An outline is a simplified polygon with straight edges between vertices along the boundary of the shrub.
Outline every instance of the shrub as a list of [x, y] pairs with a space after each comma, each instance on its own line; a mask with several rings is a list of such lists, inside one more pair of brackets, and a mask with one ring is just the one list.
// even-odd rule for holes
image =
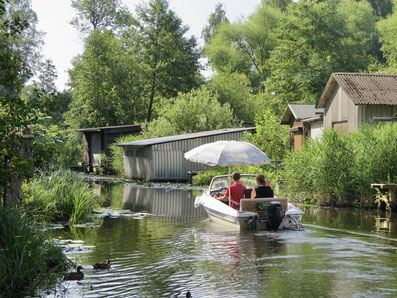
[[43, 291], [52, 288], [56, 283], [58, 278], [64, 275], [68, 262], [60, 247], [57, 247], [40, 226], [29, 217], [15, 208], [0, 208], [0, 292], [0, 296], [11, 297], [33, 295], [39, 291]]
[[143, 134], [145, 138], [153, 138], [173, 135], [219, 129], [232, 127], [234, 121], [233, 113], [228, 103], [221, 105], [218, 100], [218, 96], [204, 87], [197, 89], [193, 89], [187, 93], [179, 93], [176, 98], [169, 100], [163, 100], [159, 113], [159, 117], [148, 124], [143, 130]]
[[[274, 185], [278, 178], [278, 173], [276, 168], [272, 165], [265, 165], [267, 166], [256, 167], [252, 166], [244, 167], [232, 167], [230, 172], [237, 171], [243, 174], [264, 174], [266, 178], [270, 179]], [[228, 167], [216, 167], [199, 173], [193, 177], [193, 185], [200, 186], [208, 186], [210, 183], [213, 177], [220, 175], [224, 175], [228, 174]]]
[[262, 115], [257, 115], [255, 119], [256, 131], [254, 134], [249, 133], [245, 133], [243, 140], [252, 143], [264, 152], [274, 161], [283, 159], [283, 157], [288, 150], [289, 146], [289, 131], [288, 127], [279, 123], [280, 120], [278, 118], [270, 108], [266, 109]]
[[123, 155], [123, 150], [121, 147], [117, 146], [118, 143], [122, 143], [140, 140], [143, 139], [143, 135], [128, 135], [119, 138], [113, 143], [109, 146], [111, 165], [112, 170], [119, 176], [123, 176], [124, 172]]
[[99, 200], [89, 188], [88, 184], [74, 173], [69, 170], [59, 170], [49, 173], [42, 173], [37, 176], [28, 184], [24, 185], [24, 199], [23, 204], [33, 215], [41, 220], [49, 222], [54, 221], [67, 221], [70, 223], [77, 223], [82, 222], [92, 213], [95, 208], [99, 207]]

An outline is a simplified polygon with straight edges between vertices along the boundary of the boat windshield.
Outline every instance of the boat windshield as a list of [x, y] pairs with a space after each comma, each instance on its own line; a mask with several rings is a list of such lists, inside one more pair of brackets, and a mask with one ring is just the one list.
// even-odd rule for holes
[[[214, 178], [210, 186], [210, 192], [216, 191], [219, 192], [225, 192], [229, 185], [228, 182], [229, 178], [227, 175], [223, 175]], [[254, 175], [243, 174], [240, 179], [240, 183], [244, 185], [249, 189], [252, 189], [256, 187], [256, 176]], [[230, 183], [232, 184], [233, 182], [230, 178]]]

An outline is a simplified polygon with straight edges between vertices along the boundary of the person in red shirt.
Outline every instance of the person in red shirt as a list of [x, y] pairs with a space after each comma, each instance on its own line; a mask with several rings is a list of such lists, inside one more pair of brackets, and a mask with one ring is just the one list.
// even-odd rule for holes
[[[239, 210], [240, 206], [240, 200], [244, 198], [244, 190], [247, 189], [245, 186], [239, 183], [240, 177], [240, 173], [238, 172], [233, 172], [232, 174], [232, 178], [234, 182], [230, 187], [231, 196], [230, 205], [233, 209]], [[229, 188], [228, 188], [224, 196], [219, 197], [215, 197], [219, 200], [224, 201], [228, 201], [229, 199]]]

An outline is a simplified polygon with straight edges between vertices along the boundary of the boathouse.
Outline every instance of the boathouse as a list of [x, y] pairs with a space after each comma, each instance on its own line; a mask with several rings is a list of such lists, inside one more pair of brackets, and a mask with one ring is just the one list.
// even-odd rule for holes
[[291, 147], [297, 150], [301, 150], [303, 145], [304, 138], [309, 137], [315, 139], [322, 135], [323, 127], [323, 118], [324, 108], [316, 108], [315, 105], [295, 104], [289, 104], [281, 120], [281, 124], [288, 125], [290, 126], [290, 143]]
[[249, 127], [247, 128], [233, 128], [208, 131], [180, 135], [149, 139], [141, 140], [118, 144], [117, 145], [123, 148], [124, 170], [124, 176], [127, 178], [133, 178], [144, 179], [150, 181], [188, 181], [188, 171], [201, 171], [207, 169], [208, 166], [201, 164], [188, 161], [184, 158], [184, 153], [196, 147], [204, 144], [221, 140], [240, 140], [245, 132], [255, 132], [255, 127]]
[[116, 139], [122, 136], [129, 135], [139, 134], [141, 131], [141, 125], [126, 125], [122, 126], [110, 126], [106, 127], [88, 128], [78, 129], [75, 131], [83, 133], [83, 164], [85, 172], [91, 172], [96, 171], [101, 164], [101, 154], [103, 153], [108, 154], [108, 148], [110, 144], [114, 143]]
[[324, 117], [323, 121], [325, 129], [332, 128], [343, 133], [347, 133], [351, 131], [357, 130], [365, 123], [372, 124], [376, 124], [380, 121], [391, 120], [396, 120], [397, 112], [397, 74], [376, 74], [354, 73], [333, 73], [330, 77], [328, 82], [315, 108], [324, 108]]

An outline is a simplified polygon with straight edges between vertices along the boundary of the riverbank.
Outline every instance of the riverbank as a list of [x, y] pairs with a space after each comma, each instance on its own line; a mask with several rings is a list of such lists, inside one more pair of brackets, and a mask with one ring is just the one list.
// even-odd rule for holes
[[[208, 221], [204, 211], [193, 207], [194, 195], [193, 190], [138, 187], [134, 189], [126, 183], [126, 189], [123, 195], [108, 188], [107, 192], [116, 195], [111, 201], [118, 205], [120, 201], [127, 203], [124, 207], [134, 213], [144, 209], [155, 215], [139, 219], [131, 217], [106, 218], [98, 228], [92, 229], [68, 227], [62, 230], [53, 230], [53, 237], [83, 241], [84, 246], [94, 246], [84, 253], [72, 252], [68, 255], [82, 265], [85, 276], [83, 283], [67, 282], [62, 285], [69, 296], [104, 296], [108, 295], [148, 297], [153, 296], [184, 296], [188, 290], [195, 296], [286, 296], [293, 291], [297, 296], [318, 295], [333, 295], [370, 296], [379, 290], [390, 292], [397, 286], [394, 276], [396, 267], [393, 256], [397, 247], [397, 221], [394, 215], [383, 220], [384, 214], [375, 211], [303, 207], [305, 230], [272, 232], [262, 231], [235, 231]], [[111, 269], [102, 271], [92, 269], [92, 264], [111, 259]], [[231, 289], [227, 285], [236, 279], [240, 281]], [[106, 186], [119, 188], [122, 184]], [[219, 281], [219, 274], [224, 277]]]

